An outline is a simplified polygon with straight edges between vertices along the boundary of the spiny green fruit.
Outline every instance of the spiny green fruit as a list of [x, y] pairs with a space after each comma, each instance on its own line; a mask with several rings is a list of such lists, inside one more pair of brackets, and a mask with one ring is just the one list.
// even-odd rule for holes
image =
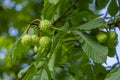
[[107, 41], [108, 37], [109, 36], [105, 33], [107, 32], [100, 31], [102, 32], [99, 32], [96, 36], [98, 42], [101, 43], [105, 43]]
[[39, 42], [39, 37], [37, 35], [33, 35], [31, 36], [32, 40], [32, 45], [37, 45]]
[[117, 33], [114, 31], [109, 31], [108, 34], [110, 40], [114, 40], [117, 39]]
[[109, 39], [108, 39], [107, 43], [109, 48], [115, 48], [118, 42], [118, 39], [113, 40]]
[[108, 56], [110, 57], [114, 57], [114, 56], [116, 53], [116, 48], [108, 48]]
[[41, 48], [44, 49], [50, 48], [52, 42], [50, 38], [46, 36], [42, 37], [41, 36], [39, 43]]
[[32, 40], [30, 35], [27, 34], [23, 36], [21, 40], [21, 43], [24, 45], [31, 45]]
[[107, 43], [109, 48], [115, 48], [118, 42], [117, 36], [118, 37], [116, 32], [114, 31], [109, 31], [108, 34], [109, 39], [108, 39]]
[[50, 21], [48, 20], [42, 20], [40, 23], [40, 30], [43, 32], [48, 32], [46, 31], [50, 30], [50, 28], [52, 25]]

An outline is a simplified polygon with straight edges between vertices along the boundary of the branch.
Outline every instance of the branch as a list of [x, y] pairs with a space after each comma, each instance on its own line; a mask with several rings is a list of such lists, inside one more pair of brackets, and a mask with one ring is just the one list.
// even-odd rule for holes
[[120, 31], [120, 18], [116, 18], [118, 19], [114, 22], [111, 22], [107, 24], [109, 27], [115, 26], [113, 27], [118, 27]]
[[62, 19], [67, 13], [68, 11], [69, 13], [70, 9], [72, 9], [75, 5], [77, 1], [78, 0], [74, 0], [72, 4], [68, 7], [69, 8], [64, 11], [66, 12], [62, 12], [64, 13], [51, 24], [54, 25]]
[[32, 21], [28, 24], [28, 26], [24, 32], [24, 33], [28, 33], [29, 30], [32, 25], [34, 25], [38, 28], [39, 28], [40, 20], [41, 19], [36, 19]]

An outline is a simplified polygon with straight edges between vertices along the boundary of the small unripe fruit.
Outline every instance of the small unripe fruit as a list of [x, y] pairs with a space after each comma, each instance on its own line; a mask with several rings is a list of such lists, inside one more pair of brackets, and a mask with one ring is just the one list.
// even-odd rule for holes
[[117, 38], [116, 40], [113, 40], [109, 39], [107, 43], [108, 43], [108, 47], [111, 48], [115, 48], [118, 42]]
[[44, 49], [50, 48], [52, 42], [50, 38], [45, 36], [46, 37], [41, 37], [39, 43], [41, 48]]
[[39, 37], [37, 35], [33, 35], [31, 36], [32, 40], [32, 45], [37, 45], [39, 42]]
[[113, 31], [109, 31], [108, 34], [110, 40], [114, 40], [117, 39], [117, 33]]
[[21, 43], [24, 45], [31, 45], [32, 40], [30, 35], [27, 34], [23, 36], [21, 40]]
[[106, 33], [104, 32], [99, 32], [96, 36], [98, 42], [101, 43], [105, 43], [107, 41], [108, 37]]
[[46, 20], [42, 20], [40, 23], [40, 30], [43, 32], [48, 32], [46, 31], [50, 30], [50, 28], [52, 25], [50, 21]]
[[116, 53], [116, 48], [108, 48], [108, 56], [110, 57], [114, 57], [114, 56]]
[[109, 40], [108, 38], [107, 44], [109, 48], [115, 48], [118, 42], [117, 36], [118, 37], [116, 32], [114, 31], [109, 31], [108, 34]]

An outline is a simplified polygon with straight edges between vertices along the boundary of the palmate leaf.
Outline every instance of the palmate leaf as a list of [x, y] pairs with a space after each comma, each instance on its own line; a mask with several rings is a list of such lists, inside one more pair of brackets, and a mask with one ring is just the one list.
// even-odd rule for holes
[[81, 30], [89, 30], [97, 28], [100, 28], [98, 27], [104, 23], [104, 19], [102, 18], [96, 18], [90, 21], [89, 22], [77, 27], [76, 29]]
[[110, 71], [110, 73], [106, 76], [105, 80], [119, 80], [120, 78], [120, 67], [119, 67], [117, 68], [116, 68]]
[[77, 35], [79, 36], [77, 36], [79, 40], [82, 44], [83, 45], [81, 45], [83, 50], [86, 54], [87, 55], [91, 58], [94, 60], [92, 61], [95, 61], [97, 63], [101, 63], [105, 62], [108, 52], [108, 48], [103, 46], [98, 43], [88, 35], [80, 31], [74, 31], [74, 34]]

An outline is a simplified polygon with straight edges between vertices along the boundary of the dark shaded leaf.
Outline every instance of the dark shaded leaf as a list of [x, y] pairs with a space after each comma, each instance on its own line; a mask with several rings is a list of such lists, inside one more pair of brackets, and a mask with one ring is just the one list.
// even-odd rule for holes
[[116, 0], [111, 0], [111, 2], [108, 8], [108, 11], [111, 16], [115, 16], [117, 14], [118, 10], [118, 8]]
[[81, 25], [82, 24], [87, 22], [88, 21], [89, 21], [94, 18], [98, 17], [98, 15], [96, 15], [90, 11], [80, 11], [80, 12], [76, 10], [73, 12], [72, 13], [69, 18], [71, 22], [74, 27], [77, 26]]
[[54, 80], [75, 80], [73, 76], [63, 69], [59, 67], [55, 67], [55, 71], [54, 69], [52, 76]]
[[118, 67], [110, 71], [110, 73], [106, 76], [105, 80], [119, 80], [120, 78], [120, 67]]
[[95, 8], [98, 10], [105, 8], [105, 7], [107, 4], [109, 0], [96, 0], [95, 3]]

